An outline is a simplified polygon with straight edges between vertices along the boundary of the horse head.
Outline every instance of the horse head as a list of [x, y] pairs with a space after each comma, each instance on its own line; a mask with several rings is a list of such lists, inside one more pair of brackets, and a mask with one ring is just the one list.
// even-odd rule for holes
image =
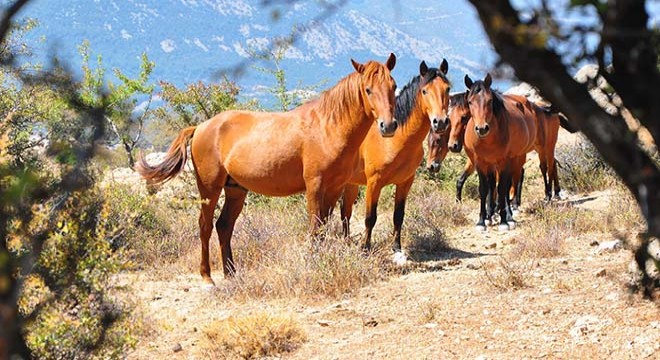
[[438, 171], [442, 163], [448, 152], [447, 142], [449, 135], [447, 131], [440, 133], [431, 130], [427, 136], [427, 140], [428, 150], [426, 162], [427, 166], [426, 167], [427, 171], [434, 173]]
[[421, 102], [422, 109], [431, 122], [431, 126], [434, 132], [443, 132], [447, 130], [449, 123], [448, 113], [449, 101], [449, 92], [451, 85], [446, 76], [448, 69], [448, 63], [444, 58], [439, 69], [435, 68], [428, 68], [424, 61], [421, 62], [420, 67], [421, 84], [420, 82]]
[[394, 116], [395, 102], [395, 94], [396, 84], [390, 73], [396, 63], [396, 59], [395, 55], [391, 53], [385, 64], [374, 61], [370, 61], [365, 64], [359, 63], [351, 59], [352, 64], [355, 69], [361, 76], [361, 94], [367, 113], [377, 122], [380, 133], [384, 137], [392, 137], [398, 126], [397, 122]]
[[470, 118], [470, 110], [467, 103], [467, 92], [462, 92], [464, 93], [455, 94], [450, 97], [449, 108], [449, 116], [451, 129], [448, 141], [448, 149], [453, 152], [458, 153], [462, 150], [463, 140], [466, 125]]
[[475, 125], [474, 130], [479, 138], [484, 138], [489, 134], [494, 125], [495, 117], [497, 111], [495, 103], [501, 103], [497, 96], [491, 88], [492, 78], [488, 73], [483, 81], [479, 80], [474, 82], [470, 79], [468, 75], [465, 76], [465, 84], [468, 88], [468, 104], [472, 119]]

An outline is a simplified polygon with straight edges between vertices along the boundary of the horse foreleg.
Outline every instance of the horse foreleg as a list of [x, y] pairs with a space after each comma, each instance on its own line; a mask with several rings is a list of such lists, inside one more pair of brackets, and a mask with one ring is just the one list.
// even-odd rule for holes
[[343, 233], [344, 237], [350, 237], [350, 220], [352, 216], [352, 212], [355, 201], [358, 195], [358, 186], [353, 184], [347, 184], [344, 188], [343, 194], [341, 198], [341, 214]]
[[402, 183], [396, 185], [395, 198], [395, 207], [393, 216], [394, 230], [394, 237], [393, 250], [396, 252], [401, 251], [401, 230], [403, 222], [405, 210], [405, 205], [407, 197], [414, 180], [414, 176]]
[[560, 199], [560, 191], [561, 191], [558, 178], [558, 172], [556, 158], [555, 160], [553, 156], [552, 162], [551, 160], [552, 164], [549, 168], [551, 172], [551, 178], [554, 184], [554, 198], [558, 200]]
[[513, 221], [511, 214], [509, 197], [509, 193], [511, 186], [512, 182], [511, 177], [510, 166], [507, 166], [504, 170], [499, 172], [499, 178], [497, 186], [498, 195], [498, 203], [500, 218], [500, 224], [498, 230], [504, 231], [509, 230], [509, 221]]
[[380, 194], [382, 187], [381, 185], [369, 179], [367, 183], [365, 205], [366, 214], [365, 215], [365, 230], [363, 246], [364, 249], [371, 249], [371, 239], [373, 227], [374, 227], [377, 220], [377, 207]]
[[521, 203], [522, 185], [524, 178], [524, 164], [526, 159], [526, 155], [522, 155], [522, 156], [516, 159], [512, 171], [512, 185], [511, 189], [513, 193], [511, 200], [511, 207], [513, 210], [517, 210]]
[[465, 167], [463, 172], [458, 179], [456, 183], [456, 201], [460, 203], [462, 200], [462, 191], [464, 184], [467, 179], [474, 171], [474, 166], [472, 162], [468, 159]]
[[479, 184], [480, 206], [480, 210], [479, 219], [476, 225], [477, 230], [482, 231], [486, 231], [485, 217], [486, 219], [486, 205], [489, 188], [490, 187], [488, 179], [488, 175], [477, 169], [477, 171], [479, 178]]
[[245, 199], [247, 195], [247, 191], [239, 187], [231, 186], [225, 186], [225, 201], [220, 216], [215, 225], [218, 236], [220, 247], [220, 253], [222, 260], [224, 277], [232, 277], [236, 271], [235, 269], [231, 247], [231, 239], [235, 223], [243, 208]]
[[550, 201], [552, 196], [551, 183], [551, 178], [548, 177], [548, 161], [544, 153], [539, 153], [539, 158], [540, 162], [539, 166], [543, 177], [545, 189], [545, 201]]
[[496, 187], [497, 182], [496, 175], [494, 171], [490, 171], [487, 176], [488, 182], [488, 192], [486, 198], [487, 202], [486, 225], [490, 225], [492, 222], [492, 216], [497, 212], [496, 202], [497, 198]]

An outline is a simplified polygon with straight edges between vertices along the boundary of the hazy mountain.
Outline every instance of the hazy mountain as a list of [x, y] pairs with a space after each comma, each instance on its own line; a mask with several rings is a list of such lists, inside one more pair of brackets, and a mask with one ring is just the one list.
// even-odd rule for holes
[[[314, 84], [325, 79], [328, 87], [351, 71], [350, 57], [362, 62], [373, 58], [383, 62], [391, 51], [399, 57], [394, 75], [400, 85], [407, 83], [418, 71], [419, 61], [424, 60], [431, 66], [437, 66], [444, 56], [450, 63], [450, 77], [455, 83], [456, 91], [463, 88], [462, 76], [469, 72], [474, 78], [482, 77], [495, 58], [473, 10], [467, 2], [446, 0], [374, 1], [350, 1], [320, 23], [309, 22], [322, 12], [315, 1], [282, 1], [283, 5], [263, 5], [269, 1], [245, 0], [126, 0], [120, 1], [84, 0], [42, 0], [33, 2], [21, 15], [38, 18], [41, 24], [31, 37], [35, 41], [44, 35], [48, 39], [42, 55], [47, 51], [53, 52], [76, 68], [80, 67], [77, 46], [85, 39], [89, 39], [94, 54], [102, 54], [106, 67], [118, 67], [134, 74], [137, 70], [140, 53], [144, 51], [156, 62], [155, 78], [182, 84], [199, 80], [212, 80], [219, 69], [230, 68], [247, 58], [246, 49], [267, 46], [274, 37], [286, 35], [296, 26], [305, 25], [307, 30], [287, 52], [283, 66], [287, 72], [290, 86]], [[247, 94], [252, 93], [261, 85], [270, 85], [274, 80], [248, 67], [243, 75], [235, 79]]]

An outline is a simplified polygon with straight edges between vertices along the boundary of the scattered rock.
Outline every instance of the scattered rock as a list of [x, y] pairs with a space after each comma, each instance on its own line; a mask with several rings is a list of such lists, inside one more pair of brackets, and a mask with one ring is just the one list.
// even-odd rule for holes
[[495, 249], [497, 247], [497, 243], [495, 242], [488, 244], [484, 247], [487, 249]]
[[182, 347], [180, 343], [178, 343], [174, 344], [171, 348], [172, 352], [176, 353], [182, 351]]
[[375, 327], [378, 325], [378, 321], [375, 318], [371, 317], [369, 318], [363, 319], [363, 326], [368, 327]]
[[551, 310], [550, 308], [547, 308], [543, 310], [542, 313], [544, 315], [550, 314]]
[[595, 316], [591, 315], [586, 315], [577, 319], [574, 324], [570, 331], [570, 335], [576, 340], [590, 335], [594, 333], [598, 330], [607, 325], [611, 324], [611, 319], [602, 320]]
[[472, 270], [477, 270], [481, 268], [481, 266], [470, 263], [466, 265], [466, 268]]
[[599, 270], [595, 273], [596, 278], [597, 277], [601, 277], [605, 276], [607, 272], [605, 268], [603, 268]]
[[599, 242], [597, 240], [593, 240], [589, 245], [593, 247], [595, 246], [599, 246]]
[[623, 247], [623, 243], [622, 241], [617, 239], [617, 240], [610, 241], [604, 242], [598, 245], [598, 247], [596, 251], [598, 253], [611, 252], [619, 250]]
[[435, 328], [439, 325], [436, 323], [427, 323], [423, 325], [424, 328], [431, 329]]
[[328, 320], [320, 319], [316, 322], [322, 327], [329, 327], [331, 322]]

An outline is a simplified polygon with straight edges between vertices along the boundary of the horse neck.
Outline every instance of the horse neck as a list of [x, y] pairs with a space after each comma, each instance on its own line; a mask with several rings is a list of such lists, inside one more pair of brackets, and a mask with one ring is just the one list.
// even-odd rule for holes
[[415, 98], [415, 104], [409, 116], [402, 124], [401, 129], [397, 131], [395, 136], [400, 138], [404, 144], [413, 144], [422, 143], [430, 130], [430, 120], [427, 114], [422, 110], [421, 97], [419, 94]]
[[360, 74], [354, 73], [341, 80], [336, 86], [326, 91], [320, 98], [317, 106], [317, 110], [319, 114], [321, 129], [326, 138], [332, 139], [331, 143], [336, 145], [337, 148], [343, 149], [348, 148], [357, 150], [367, 134], [374, 120], [367, 110], [364, 100], [361, 95]]

